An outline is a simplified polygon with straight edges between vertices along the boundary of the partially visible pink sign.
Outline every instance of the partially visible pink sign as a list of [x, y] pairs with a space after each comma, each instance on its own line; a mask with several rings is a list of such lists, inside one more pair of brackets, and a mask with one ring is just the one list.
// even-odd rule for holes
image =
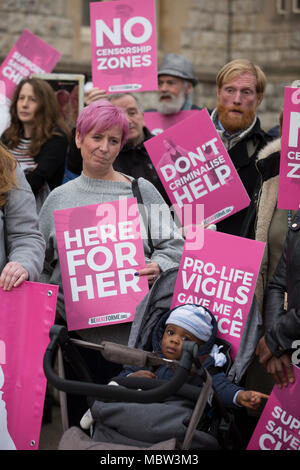
[[[183, 226], [201, 223], [200, 217], [201, 211], [197, 209], [204, 207], [204, 224], [215, 223], [235, 213], [248, 206], [250, 202], [248, 195], [222, 142], [212, 122], [207, 110], [203, 109], [166, 130], [162, 133], [148, 140], [144, 144]], [[192, 206], [192, 213], [187, 224], [184, 218], [185, 206]]]
[[156, 44], [155, 9], [154, 0], [143, 2], [136, 0], [121, 1], [97, 2], [90, 3], [91, 42], [92, 48], [92, 72], [93, 86], [105, 89], [108, 93], [119, 92], [157, 90], [157, 67]]
[[128, 322], [133, 321], [137, 304], [141, 301], [148, 291], [148, 283], [145, 276], [138, 277], [134, 274], [146, 264], [140, 230], [138, 208], [135, 198], [55, 211], [54, 216], [64, 295], [67, 324], [69, 330], [81, 329]]
[[294, 370], [295, 382], [285, 387], [280, 388], [275, 385], [262, 413], [254, 432], [248, 445], [246, 450], [300, 450], [300, 403], [299, 399], [300, 393], [300, 369], [294, 365]]
[[278, 198], [278, 209], [298, 210], [300, 206], [300, 139], [299, 135], [300, 127], [300, 88], [286, 87], [284, 97], [283, 124], [282, 130], [280, 168]]
[[185, 111], [180, 111], [174, 114], [164, 115], [158, 112], [144, 112], [144, 119], [146, 126], [153, 135], [156, 135], [161, 133], [165, 130], [169, 128], [188, 117], [195, 115], [200, 110], [183, 110]]
[[232, 346], [232, 358], [234, 359], [238, 350], [244, 327], [251, 305], [264, 248], [264, 243], [207, 229], [203, 230], [204, 234], [204, 242], [199, 248], [196, 242], [193, 246], [193, 237], [196, 241], [201, 239], [198, 233], [201, 229], [197, 228], [194, 233], [188, 232], [177, 277], [171, 308], [184, 303], [202, 305], [207, 308], [216, 316], [218, 327], [218, 336], [230, 342]]
[[40, 431], [42, 420], [46, 387], [46, 378], [43, 371], [43, 357], [50, 340], [49, 331], [55, 320], [56, 303], [58, 290], [58, 286], [25, 281], [21, 286], [10, 291], [4, 291], [0, 288], [0, 323], [1, 327], [0, 332], [0, 450], [37, 450], [39, 446]]
[[7, 99], [11, 100], [15, 89], [21, 80], [33, 74], [50, 73], [55, 66], [61, 55], [60, 52], [32, 33], [25, 29], [19, 38], [0, 67], [0, 83], [2, 83], [0, 90], [5, 96]]

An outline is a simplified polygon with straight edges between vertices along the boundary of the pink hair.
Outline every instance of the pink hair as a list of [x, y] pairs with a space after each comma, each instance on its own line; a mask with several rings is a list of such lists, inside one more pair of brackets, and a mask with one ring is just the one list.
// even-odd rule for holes
[[121, 146], [123, 147], [127, 140], [129, 130], [129, 126], [127, 117], [123, 110], [106, 100], [102, 99], [92, 103], [84, 108], [80, 113], [77, 119], [76, 128], [79, 134], [79, 138], [83, 140], [87, 133], [93, 129], [97, 132], [101, 132], [109, 129], [115, 126], [119, 126], [122, 132]]

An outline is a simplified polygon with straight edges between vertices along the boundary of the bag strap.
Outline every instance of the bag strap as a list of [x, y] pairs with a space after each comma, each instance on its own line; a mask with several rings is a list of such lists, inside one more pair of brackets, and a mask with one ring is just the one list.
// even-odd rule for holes
[[148, 222], [148, 218], [146, 212], [143, 202], [142, 196], [140, 190], [137, 179], [133, 179], [132, 184], [132, 191], [137, 200], [145, 228], [147, 227], [148, 237], [148, 242], [151, 251], [150, 258], [154, 251], [154, 247], [152, 239], [150, 227]]

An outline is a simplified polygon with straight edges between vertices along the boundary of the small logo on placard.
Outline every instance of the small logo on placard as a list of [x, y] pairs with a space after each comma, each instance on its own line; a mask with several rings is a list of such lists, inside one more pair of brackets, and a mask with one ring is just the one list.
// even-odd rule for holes
[[131, 313], [127, 312], [121, 312], [117, 313], [113, 313], [111, 314], [98, 316], [89, 318], [89, 322], [88, 320], [89, 325], [95, 325], [104, 324], [112, 322], [121, 322], [126, 320], [131, 317]]

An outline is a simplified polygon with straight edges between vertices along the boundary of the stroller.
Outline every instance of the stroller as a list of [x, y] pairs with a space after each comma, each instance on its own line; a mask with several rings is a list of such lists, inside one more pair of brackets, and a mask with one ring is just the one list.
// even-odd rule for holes
[[[211, 374], [200, 365], [197, 359], [198, 345], [192, 342], [184, 343], [182, 356], [179, 361], [171, 361], [152, 354], [150, 340], [153, 329], [161, 317], [169, 310], [176, 280], [178, 268], [172, 268], [162, 274], [137, 308], [127, 347], [107, 342], [96, 345], [68, 338], [67, 328], [55, 325], [50, 330], [51, 341], [44, 357], [44, 371], [49, 382], [56, 388], [65, 392], [87, 396], [87, 407], [91, 408], [95, 423], [90, 436], [77, 427], [66, 428], [59, 445], [60, 450], [84, 449], [103, 450], [223, 450], [242, 449], [240, 434], [236, 428], [234, 414], [223, 407], [213, 388]], [[174, 374], [170, 381], [164, 381], [133, 377], [112, 377], [113, 385], [100, 385], [93, 383], [81, 358], [79, 347], [97, 348], [105, 359], [119, 364], [139, 366], [146, 369], [163, 365], [173, 368]], [[259, 334], [257, 327], [260, 321], [258, 308], [253, 304], [245, 329], [253, 339], [252, 348], [242, 340], [241, 347], [234, 363], [230, 360], [230, 344], [220, 340], [227, 356], [226, 373], [234, 381], [238, 383], [251, 360], [255, 351], [255, 341], [254, 336]], [[81, 380], [75, 381], [59, 377], [53, 369], [53, 363], [58, 347], [71, 356]], [[191, 369], [196, 366], [203, 383], [201, 388], [186, 383]]]

